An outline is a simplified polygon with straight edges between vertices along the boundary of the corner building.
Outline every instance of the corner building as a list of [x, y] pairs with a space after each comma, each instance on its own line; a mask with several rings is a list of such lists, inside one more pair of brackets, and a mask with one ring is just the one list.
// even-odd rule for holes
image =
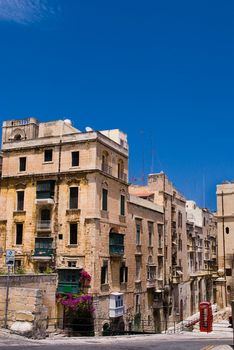
[[[62, 120], [47, 122], [40, 122], [33, 118], [28, 119], [5, 121], [2, 128], [2, 172], [0, 202], [1, 247], [3, 252], [0, 269], [6, 272], [5, 259], [5, 249], [14, 249], [16, 253], [14, 273], [21, 269], [27, 273], [47, 273], [52, 270], [58, 272], [58, 293], [77, 293], [79, 289], [79, 274], [82, 268], [89, 272], [92, 277], [90, 292], [93, 296], [95, 311], [95, 332], [100, 333], [106, 325], [114, 330], [132, 329], [136, 330], [152, 326], [160, 331], [162, 315], [162, 305], [163, 265], [161, 244], [158, 240], [158, 230], [162, 236], [163, 228], [163, 207], [129, 195], [128, 188], [128, 147], [126, 135], [118, 130], [93, 131], [89, 128], [82, 132], [73, 127], [70, 120]], [[64, 308], [59, 305], [57, 313], [58, 325], [64, 327]]]

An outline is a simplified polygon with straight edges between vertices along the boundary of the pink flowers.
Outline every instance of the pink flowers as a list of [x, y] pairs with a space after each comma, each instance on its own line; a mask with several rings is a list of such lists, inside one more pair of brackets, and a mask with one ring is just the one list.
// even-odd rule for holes
[[62, 304], [67, 310], [72, 310], [77, 312], [77, 314], [82, 313], [87, 313], [92, 314], [95, 310], [92, 304], [93, 303], [93, 299], [91, 295], [82, 295], [70, 294], [72, 293], [65, 295], [57, 294], [56, 298], [58, 302]]
[[[93, 298], [91, 295], [87, 294], [74, 294], [70, 293], [66, 294], [62, 294], [58, 293], [56, 296], [57, 302], [63, 305], [64, 306], [66, 311], [72, 311], [76, 313], [77, 314], [88, 315], [92, 314], [95, 310], [93, 306]], [[80, 279], [79, 281], [83, 287], [84, 288], [88, 288], [91, 280], [91, 277], [89, 273], [83, 270], [82, 270], [80, 274]]]
[[84, 270], [82, 270], [80, 274], [80, 282], [83, 286], [83, 288], [87, 288], [90, 287], [91, 277], [91, 275], [87, 272]]

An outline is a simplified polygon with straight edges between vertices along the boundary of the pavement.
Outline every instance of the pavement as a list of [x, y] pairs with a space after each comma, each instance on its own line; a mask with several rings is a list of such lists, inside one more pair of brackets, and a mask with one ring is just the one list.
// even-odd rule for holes
[[[201, 342], [203, 347], [198, 349], [207, 350], [229, 350], [233, 348], [228, 344], [232, 344], [233, 336], [233, 329], [229, 327], [228, 321], [222, 321], [213, 325], [213, 331], [209, 333], [201, 333], [198, 328], [193, 331], [183, 331], [179, 333], [165, 334], [133, 335], [106, 337], [65, 337], [60, 334], [51, 334], [47, 339], [38, 340], [28, 339], [18, 335], [11, 334], [9, 330], [0, 329], [0, 349], [12, 346], [20, 348], [42, 346], [46, 348], [48, 346], [70, 346], [83, 346], [89, 348], [94, 346], [98, 348], [109, 348], [110, 346], [124, 348], [124, 343], [129, 343], [137, 348], [142, 344], [149, 344], [149, 350], [152, 343], [156, 349], [155, 344], [162, 344], [166, 347], [167, 342], [171, 344], [177, 343], [176, 349], [182, 349], [182, 345], [179, 345], [180, 342], [186, 344], [191, 342], [195, 343]], [[227, 345], [218, 345], [221, 342]], [[168, 349], [173, 347], [169, 346]]]

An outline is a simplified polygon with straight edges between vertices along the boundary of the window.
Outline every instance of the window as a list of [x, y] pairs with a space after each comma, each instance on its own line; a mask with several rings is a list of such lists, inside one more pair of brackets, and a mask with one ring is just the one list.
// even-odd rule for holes
[[233, 269], [229, 268], [224, 269], [226, 270], [226, 276], [232, 276], [232, 270]]
[[102, 189], [102, 209], [103, 211], [107, 211], [108, 209], [108, 190], [106, 189]]
[[72, 152], [72, 167], [77, 166], [79, 166], [79, 151], [76, 151]]
[[109, 262], [105, 261], [104, 260], [103, 265], [101, 268], [101, 284], [107, 284], [108, 282], [108, 263]]
[[140, 294], [136, 294], [136, 305], [135, 303], [136, 310], [136, 314], [139, 314], [140, 312]]
[[17, 223], [16, 226], [16, 245], [22, 245], [23, 237], [23, 224], [21, 223]]
[[21, 172], [26, 171], [26, 157], [20, 157], [19, 160], [19, 171]]
[[69, 208], [72, 209], [77, 209], [78, 207], [78, 187], [70, 187], [70, 195]]
[[44, 151], [44, 162], [48, 162], [52, 161], [53, 154], [53, 150], [52, 149], [48, 149]]
[[23, 211], [24, 209], [24, 191], [17, 191], [17, 211]]
[[162, 248], [163, 244], [163, 226], [162, 224], [158, 224], [157, 226], [158, 230], [158, 248]]
[[181, 235], [179, 235], [178, 246], [178, 250], [181, 251], [182, 251], [182, 240]]
[[154, 223], [150, 222], [148, 224], [148, 236], [149, 240], [148, 243], [149, 247], [153, 246], [153, 224]]
[[140, 238], [141, 230], [141, 225], [140, 223], [136, 223], [136, 245], [140, 245], [141, 241], [141, 236]]
[[141, 258], [140, 256], [136, 256], [135, 258], [136, 264], [136, 276], [135, 276], [137, 281], [139, 281], [141, 278]]
[[128, 279], [128, 267], [125, 266], [125, 264], [124, 262], [120, 268], [120, 283], [127, 283]]
[[120, 202], [120, 215], [124, 216], [125, 214], [125, 196], [123, 195], [121, 195]]
[[178, 227], [181, 227], [182, 229], [182, 214], [179, 210], [178, 215]]
[[77, 262], [75, 261], [68, 261], [68, 267], [76, 267]]
[[76, 245], [78, 243], [77, 234], [77, 223], [70, 223], [70, 244], [73, 245], [71, 244]]

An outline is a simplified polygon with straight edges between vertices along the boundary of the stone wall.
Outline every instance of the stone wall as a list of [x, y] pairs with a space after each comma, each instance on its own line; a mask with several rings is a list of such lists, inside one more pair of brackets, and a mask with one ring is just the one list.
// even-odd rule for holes
[[[57, 277], [56, 273], [51, 275], [10, 275], [9, 301], [7, 319], [7, 327], [16, 333], [35, 338], [45, 337], [48, 324], [48, 319], [50, 319], [50, 327], [56, 324], [56, 297]], [[4, 326], [6, 298], [6, 292], [7, 276], [0, 276], [0, 326]]]

